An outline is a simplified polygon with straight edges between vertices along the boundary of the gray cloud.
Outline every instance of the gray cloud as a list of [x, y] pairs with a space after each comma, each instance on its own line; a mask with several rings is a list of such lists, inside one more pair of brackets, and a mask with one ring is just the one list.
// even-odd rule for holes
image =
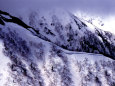
[[10, 11], [14, 12], [20, 10], [24, 8], [34, 8], [32, 9], [38, 8], [47, 10], [52, 8], [54, 7], [58, 7], [67, 9], [71, 11], [75, 11], [79, 10], [84, 11], [91, 13], [102, 14], [106, 15], [115, 14], [115, 0], [0, 0], [0, 9], [3, 10]]

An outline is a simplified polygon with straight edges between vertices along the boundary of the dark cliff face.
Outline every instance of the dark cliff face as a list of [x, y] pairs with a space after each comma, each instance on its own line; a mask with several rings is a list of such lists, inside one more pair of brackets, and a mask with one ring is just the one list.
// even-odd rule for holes
[[[114, 36], [111, 33], [102, 31], [99, 29], [95, 29], [94, 32], [90, 31], [90, 30], [86, 24], [81, 21], [76, 17], [70, 14], [69, 13], [70, 19], [71, 19], [69, 23], [63, 25], [56, 15], [53, 15], [51, 18], [52, 22], [46, 22], [47, 19], [44, 17], [39, 17], [40, 19], [39, 23], [34, 17], [32, 13], [31, 17], [29, 17], [31, 23], [27, 25], [23, 19], [21, 20], [18, 18], [14, 17], [9, 14], [5, 12], [0, 11], [0, 39], [2, 40], [3, 44], [4, 47], [3, 52], [6, 57], [10, 59], [11, 62], [8, 64], [9, 72], [8, 70], [7, 81], [1, 86], [89, 86], [93, 85], [102, 86], [108, 85], [106, 86], [114, 86], [115, 84], [115, 61], [113, 60], [115, 56], [114, 52], [115, 50]], [[1, 75], [0, 78], [1, 78], [5, 79]], [[35, 25], [37, 21], [38, 25]], [[4, 57], [0, 57], [1, 59]]]

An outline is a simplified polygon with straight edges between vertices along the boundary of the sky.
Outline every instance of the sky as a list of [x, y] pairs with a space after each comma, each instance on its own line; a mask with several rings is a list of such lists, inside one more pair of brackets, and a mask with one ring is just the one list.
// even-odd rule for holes
[[[12, 12], [18, 12], [18, 10], [21, 10], [25, 8], [37, 9], [37, 8], [45, 10], [48, 10], [54, 7], [55, 7], [59, 8], [58, 7], [66, 9], [74, 13], [74, 15], [77, 11], [81, 11], [83, 14], [83, 12], [88, 15], [99, 16], [103, 18], [103, 21], [106, 21], [107, 26], [110, 26], [111, 25], [113, 29], [115, 27], [114, 22], [115, 24], [114, 18], [115, 20], [115, 0], [0, 0], [0, 9], [5, 11]], [[112, 25], [110, 24], [107, 23], [109, 23], [112, 22]], [[110, 22], [107, 22], [108, 21]]]
[[115, 0], [0, 0], [0, 9], [11, 10], [17, 11], [15, 10], [20, 9], [21, 9], [25, 7], [38, 8], [46, 8], [44, 9], [48, 8], [46, 9], [50, 8], [49, 9], [56, 6], [59, 7], [66, 8], [73, 11], [78, 10], [86, 11], [92, 13], [102, 14], [107, 15], [115, 13]]

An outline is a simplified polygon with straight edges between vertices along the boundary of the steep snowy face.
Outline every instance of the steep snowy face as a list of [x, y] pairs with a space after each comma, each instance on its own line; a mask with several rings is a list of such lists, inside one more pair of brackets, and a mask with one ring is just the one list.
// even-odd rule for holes
[[114, 30], [115, 25], [114, 27], [115, 20], [114, 22], [115, 18], [114, 15], [103, 16], [92, 14], [94, 15], [91, 15], [87, 13], [82, 12], [78, 11], [80, 12], [75, 12], [75, 16], [76, 15], [81, 19], [86, 21], [96, 26], [97, 27], [103, 29], [101, 30], [109, 31], [114, 34], [115, 34], [115, 28]]
[[[66, 21], [62, 26], [61, 20], [56, 19], [54, 19], [59, 17], [55, 15], [52, 25], [47, 25], [51, 23], [48, 22], [44, 23], [46, 21], [41, 22], [37, 24], [30, 24], [25, 24], [22, 20], [24, 19], [21, 20], [16, 17], [12, 16], [5, 12], [0, 11], [0, 40], [2, 40], [0, 43], [0, 54], [1, 52], [0, 59], [1, 57], [0, 66], [1, 69], [0, 74], [1, 74], [0, 78], [0, 82], [2, 82], [1, 86], [114, 86], [115, 84], [115, 61], [105, 56], [105, 52], [100, 54], [89, 53], [81, 52], [76, 52], [79, 51], [85, 51], [85, 48], [91, 50], [89, 49], [95, 50], [96, 43], [99, 47], [98, 42], [103, 44], [105, 47], [102, 48], [108, 47], [103, 43], [110, 43], [114, 48], [114, 43], [113, 39], [114, 37], [111, 33], [111, 37], [109, 37], [109, 33], [105, 35], [105, 32], [98, 29], [97, 29], [95, 33], [95, 28], [91, 29], [77, 18], [71, 14], [67, 14], [69, 19], [75, 23], [70, 23], [68, 27], [63, 27], [66, 26]], [[80, 43], [83, 43], [82, 47], [79, 43], [82, 37], [87, 37]], [[75, 46], [75, 48], [79, 47], [79, 45], [82, 50], [78, 50], [74, 49]], [[67, 43], [67, 38], [72, 39], [68, 42]], [[63, 39], [61, 38], [61, 34], [65, 38]], [[34, 19], [31, 17], [29, 18], [32, 18], [33, 23], [34, 23]], [[64, 45], [68, 45], [65, 49]], [[75, 31], [77, 34], [77, 36], [75, 36]], [[46, 26], [47, 30], [44, 30]], [[73, 43], [75, 44], [73, 45], [69, 45]], [[93, 45], [90, 48], [89, 45]], [[72, 27], [75, 25], [75, 28]], [[57, 30], [56, 32], [56, 28], [57, 26]], [[34, 25], [39, 25], [37, 26]], [[94, 41], [96, 40], [97, 42]], [[75, 41], [76, 43], [73, 42]]]
[[73, 51], [87, 52], [90, 53], [99, 53], [109, 57], [113, 59], [115, 59], [115, 37], [112, 33], [105, 31], [103, 31], [89, 23], [79, 19], [79, 18], [68, 12], [66, 12], [62, 10], [58, 10], [54, 11], [43, 12], [37, 11], [28, 11], [26, 12], [28, 13], [23, 15], [22, 13], [17, 16], [22, 20], [28, 25], [32, 27], [46, 38], [51, 42], [65, 49]]

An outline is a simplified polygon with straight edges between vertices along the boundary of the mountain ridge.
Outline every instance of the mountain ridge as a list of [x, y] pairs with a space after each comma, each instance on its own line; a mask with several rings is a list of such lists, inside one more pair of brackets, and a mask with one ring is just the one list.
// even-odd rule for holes
[[[72, 51], [77, 51], [84, 52], [95, 53], [95, 51], [100, 53], [106, 56], [108, 56], [114, 59], [115, 53], [114, 55], [115, 49], [115, 44], [114, 39], [115, 41], [114, 37], [115, 39], [114, 35], [111, 34], [113, 33], [103, 31], [99, 29], [96, 27], [94, 27], [94, 32], [93, 32], [86, 28], [89, 28], [86, 24], [81, 21], [75, 16], [74, 17], [71, 13], [71, 17], [73, 18], [73, 22], [75, 22], [76, 26], [74, 25], [76, 27], [72, 28], [74, 27], [70, 24], [66, 24], [68, 25], [64, 26], [60, 23], [58, 19], [56, 21], [58, 22], [54, 23], [57, 25], [53, 25], [53, 23], [50, 23], [52, 24], [48, 26], [48, 25], [47, 21], [46, 23], [42, 23], [42, 22], [38, 23], [41, 25], [37, 25], [37, 27], [32, 26], [35, 24], [31, 24], [32, 21], [34, 22], [36, 21], [37, 23], [37, 19], [31, 20], [30, 21], [30, 25], [27, 25], [22, 21], [17, 18], [14, 17], [10, 17], [12, 18], [11, 21], [22, 26], [26, 28], [30, 28], [28, 30], [32, 31], [32, 33], [35, 33], [37, 35], [40, 33], [39, 37], [48, 41], [54, 43], [59, 46]], [[79, 47], [73, 48], [74, 45], [72, 45], [71, 42], [74, 44], [74, 42], [76, 42], [76, 46], [81, 46], [81, 48]], [[88, 48], [93, 48], [96, 50], [94, 51], [90, 51], [86, 49], [85, 48], [85, 47]], [[62, 33], [64, 29], [65, 30], [68, 29], [69, 31], [70, 32], [65, 32], [65, 34]], [[37, 16], [31, 17], [33, 16], [32, 14], [30, 18], [33, 18]], [[56, 28], [60, 28], [60, 30], [56, 30]], [[78, 28], [78, 30], [74, 30], [74, 28]], [[54, 29], [57, 32], [57, 33], [54, 33]], [[96, 46], [95, 44], [96, 43], [100, 46]], [[87, 36], [82, 36], [85, 34], [83, 33], [87, 33], [85, 35]], [[46, 22], [44, 21], [48, 19], [46, 19], [41, 21]], [[77, 43], [77, 40], [78, 39], [78, 41], [82, 41]], [[97, 48], [100, 47], [101, 47], [101, 50]], [[92, 42], [90, 40], [95, 43], [91, 43], [93, 44], [89, 43]], [[62, 43], [60, 41], [64, 42], [61, 44], [58, 43]], [[55, 18], [57, 17], [54, 14]], [[13, 18], [14, 18], [15, 21], [13, 21]], [[47, 25], [42, 25], [42, 24], [46, 24]], [[4, 14], [8, 14], [8, 15], [10, 14], [6, 13]], [[83, 43], [85, 42], [85, 44], [81, 44]], [[113, 38], [111, 41], [112, 36]], [[41, 27], [43, 29], [40, 29]], [[84, 29], [84, 30], [82, 29], [83, 27]], [[69, 35], [69, 36], [67, 35], [68, 33]], [[58, 36], [58, 35], [61, 36], [59, 37]], [[77, 37], [78, 34], [78, 38], [77, 39]], [[58, 38], [56, 38], [56, 36], [58, 37]], [[81, 38], [79, 37], [80, 35], [81, 37]], [[88, 37], [88, 38], [85, 37], [89, 36]], [[88, 46], [85, 46], [86, 44]], [[52, 29], [49, 28], [51, 27]], [[104, 35], [107, 34], [109, 35]], [[54, 38], [53, 40], [51, 39]], [[6, 19], [5, 21], [7, 21]], [[38, 28], [39, 26], [40, 28]], [[54, 34], [58, 34], [56, 35]], [[100, 39], [101, 37], [101, 41]], [[96, 41], [97, 39], [97, 43]], [[87, 43], [88, 41], [88, 45]], [[90, 39], [89, 38], [90, 36]]]

